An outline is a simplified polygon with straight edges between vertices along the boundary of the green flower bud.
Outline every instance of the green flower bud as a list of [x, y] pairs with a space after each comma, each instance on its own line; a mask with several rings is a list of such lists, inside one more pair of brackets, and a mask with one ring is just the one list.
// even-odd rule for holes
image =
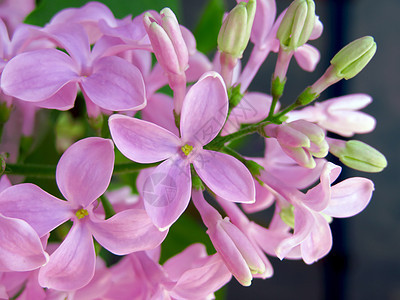
[[303, 45], [308, 41], [310, 37], [315, 24], [315, 5], [314, 1], [310, 0], [296, 0], [292, 2], [284, 16], [280, 25], [277, 32], [277, 37], [279, 40], [282, 48], [286, 51], [293, 51], [299, 47]]
[[328, 139], [330, 153], [339, 158], [342, 163], [351, 168], [361, 171], [373, 173], [381, 172], [387, 165], [387, 161], [384, 155], [372, 147], [365, 143], [357, 140], [344, 141], [332, 139]]
[[334, 56], [330, 62], [333, 67], [335, 72], [338, 77], [343, 78], [347, 80], [355, 76], [365, 67], [375, 54], [377, 46], [372, 36], [365, 36], [354, 41], [349, 44], [342, 49]]
[[234, 9], [230, 12], [224, 21], [220, 30], [218, 37], [218, 45], [219, 51], [229, 54], [236, 58], [241, 58], [244, 51], [249, 41], [252, 27], [254, 19], [256, 8], [256, 0], [250, 0], [247, 2], [242, 2], [238, 3]]

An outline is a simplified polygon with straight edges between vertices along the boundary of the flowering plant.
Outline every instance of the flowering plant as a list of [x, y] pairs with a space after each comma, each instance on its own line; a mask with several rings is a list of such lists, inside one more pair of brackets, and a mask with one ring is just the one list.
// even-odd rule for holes
[[[360, 141], [328, 137], [331, 132], [346, 138], [355, 134], [371, 132], [375, 127], [375, 118], [359, 111], [373, 100], [366, 94], [353, 94], [318, 102], [321, 93], [336, 82], [356, 76], [375, 54], [376, 45], [372, 37], [362, 37], [349, 44], [335, 55], [325, 73], [307, 88], [287, 107], [278, 102], [284, 93], [288, 67], [293, 56], [304, 71], [313, 71], [320, 58], [319, 50], [306, 43], [322, 35], [323, 25], [315, 13], [313, 0], [296, 0], [277, 17], [274, 0], [241, 1], [223, 18], [217, 39], [218, 50], [212, 60], [198, 50], [194, 35], [179, 22], [170, 7], [157, 12], [150, 10], [134, 17], [116, 18], [108, 7], [98, 2], [90, 2], [81, 7], [60, 10], [44, 27], [21, 23], [27, 12], [12, 6], [11, 1], [2, 2], [0, 18], [0, 153], [1, 163], [0, 196], [0, 298], [69, 299], [209, 299], [234, 276], [241, 285], [249, 286], [254, 278], [270, 278], [274, 271], [266, 255], [286, 259], [301, 259], [309, 265], [327, 255], [332, 246], [331, 219], [354, 216], [363, 210], [371, 199], [374, 186], [372, 180], [353, 176], [336, 183], [342, 168], [326, 159], [329, 152], [347, 166], [365, 172], [381, 172], [388, 163], [379, 151]], [[189, 245], [160, 260], [160, 250], [165, 251], [179, 221], [195, 214], [186, 212], [191, 200], [206, 228], [208, 249], [200, 242]], [[278, 52], [275, 69], [272, 75], [270, 95], [247, 90], [269, 52]], [[235, 150], [233, 142], [254, 133], [265, 143], [264, 157], [246, 157]], [[46, 152], [43, 146], [52, 148], [58, 165], [40, 164], [34, 153]], [[259, 224], [251, 220], [251, 213], [275, 209], [270, 224]], [[182, 222], [185, 235], [196, 235], [206, 229], [189, 226]], [[250, 40], [253, 45], [248, 62], [240, 62]], [[36, 180], [47, 176], [53, 184], [48, 188]], [[43, 131], [51, 132], [50, 142], [44, 143]]]

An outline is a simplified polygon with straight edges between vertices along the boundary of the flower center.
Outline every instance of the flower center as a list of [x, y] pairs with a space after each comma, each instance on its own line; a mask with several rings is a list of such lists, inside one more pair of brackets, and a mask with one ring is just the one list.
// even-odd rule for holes
[[84, 218], [84, 217], [89, 215], [88, 211], [87, 210], [82, 208], [83, 209], [79, 209], [76, 213], [77, 218], [80, 219]]
[[193, 149], [193, 146], [192, 146], [188, 144], [187, 144], [183, 146], [182, 145], [181, 149], [183, 153], [187, 156], [190, 154]]

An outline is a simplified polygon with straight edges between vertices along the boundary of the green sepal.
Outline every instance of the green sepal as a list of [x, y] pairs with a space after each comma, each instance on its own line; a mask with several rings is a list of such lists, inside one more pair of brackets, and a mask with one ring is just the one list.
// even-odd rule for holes
[[284, 208], [283, 207], [279, 213], [279, 215], [284, 223], [294, 229], [295, 224], [294, 207], [295, 206], [291, 205], [289, 206]]
[[198, 190], [202, 191], [205, 190], [205, 186], [200, 178], [197, 174], [192, 165], [191, 166], [192, 184], [192, 188]]
[[5, 124], [8, 120], [12, 110], [12, 106], [8, 106], [6, 102], [1, 102], [0, 105], [0, 124]]
[[230, 109], [234, 108], [235, 107], [239, 104], [243, 97], [243, 95], [240, 91], [240, 84], [238, 84], [238, 85], [230, 87], [227, 92], [228, 92], [229, 104]]
[[273, 79], [271, 83], [271, 94], [273, 97], [274, 98], [278, 99], [282, 96], [286, 82], [286, 78], [285, 78], [281, 81], [279, 77], [277, 77]]
[[306, 105], [310, 103], [319, 97], [320, 95], [316, 93], [313, 93], [311, 87], [308, 87], [300, 94], [296, 100], [295, 104], [298, 106], [302, 106]]
[[248, 169], [253, 176], [258, 176], [260, 175], [262, 170], [265, 170], [264, 167], [252, 160], [246, 160], [245, 164]]
[[175, 112], [175, 110], [173, 110], [174, 120], [175, 124], [178, 129], [180, 129], [180, 115]]
[[9, 156], [9, 153], [3, 152], [4, 153], [0, 153], [0, 176], [2, 176], [6, 169], [6, 160]]

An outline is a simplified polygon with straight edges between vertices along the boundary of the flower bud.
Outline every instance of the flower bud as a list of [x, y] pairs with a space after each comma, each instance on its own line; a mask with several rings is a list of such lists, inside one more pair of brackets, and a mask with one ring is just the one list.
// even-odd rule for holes
[[349, 44], [343, 48], [334, 56], [330, 62], [334, 69], [338, 77], [346, 79], [346, 80], [352, 78], [358, 74], [368, 63], [374, 55], [377, 47], [373, 37], [369, 36], [365, 36], [354, 41]]
[[281, 47], [286, 51], [292, 51], [305, 44], [309, 39], [313, 30], [315, 23], [315, 5], [314, 1], [310, 0], [295, 0], [289, 7], [287, 11], [282, 20], [277, 32], [277, 38], [279, 39]]
[[340, 161], [345, 165], [351, 168], [361, 171], [373, 173], [380, 172], [387, 166], [387, 161], [384, 155], [372, 147], [365, 143], [357, 140], [344, 141], [329, 138], [331, 139], [327, 139], [330, 148], [329, 149], [330, 153], [339, 158]]
[[241, 58], [250, 38], [251, 30], [253, 24], [256, 8], [256, 0], [249, 0], [248, 3], [244, 2], [240, 2], [228, 15], [225, 19], [220, 30], [218, 37], [218, 47], [220, 52], [226, 53], [236, 58]]

